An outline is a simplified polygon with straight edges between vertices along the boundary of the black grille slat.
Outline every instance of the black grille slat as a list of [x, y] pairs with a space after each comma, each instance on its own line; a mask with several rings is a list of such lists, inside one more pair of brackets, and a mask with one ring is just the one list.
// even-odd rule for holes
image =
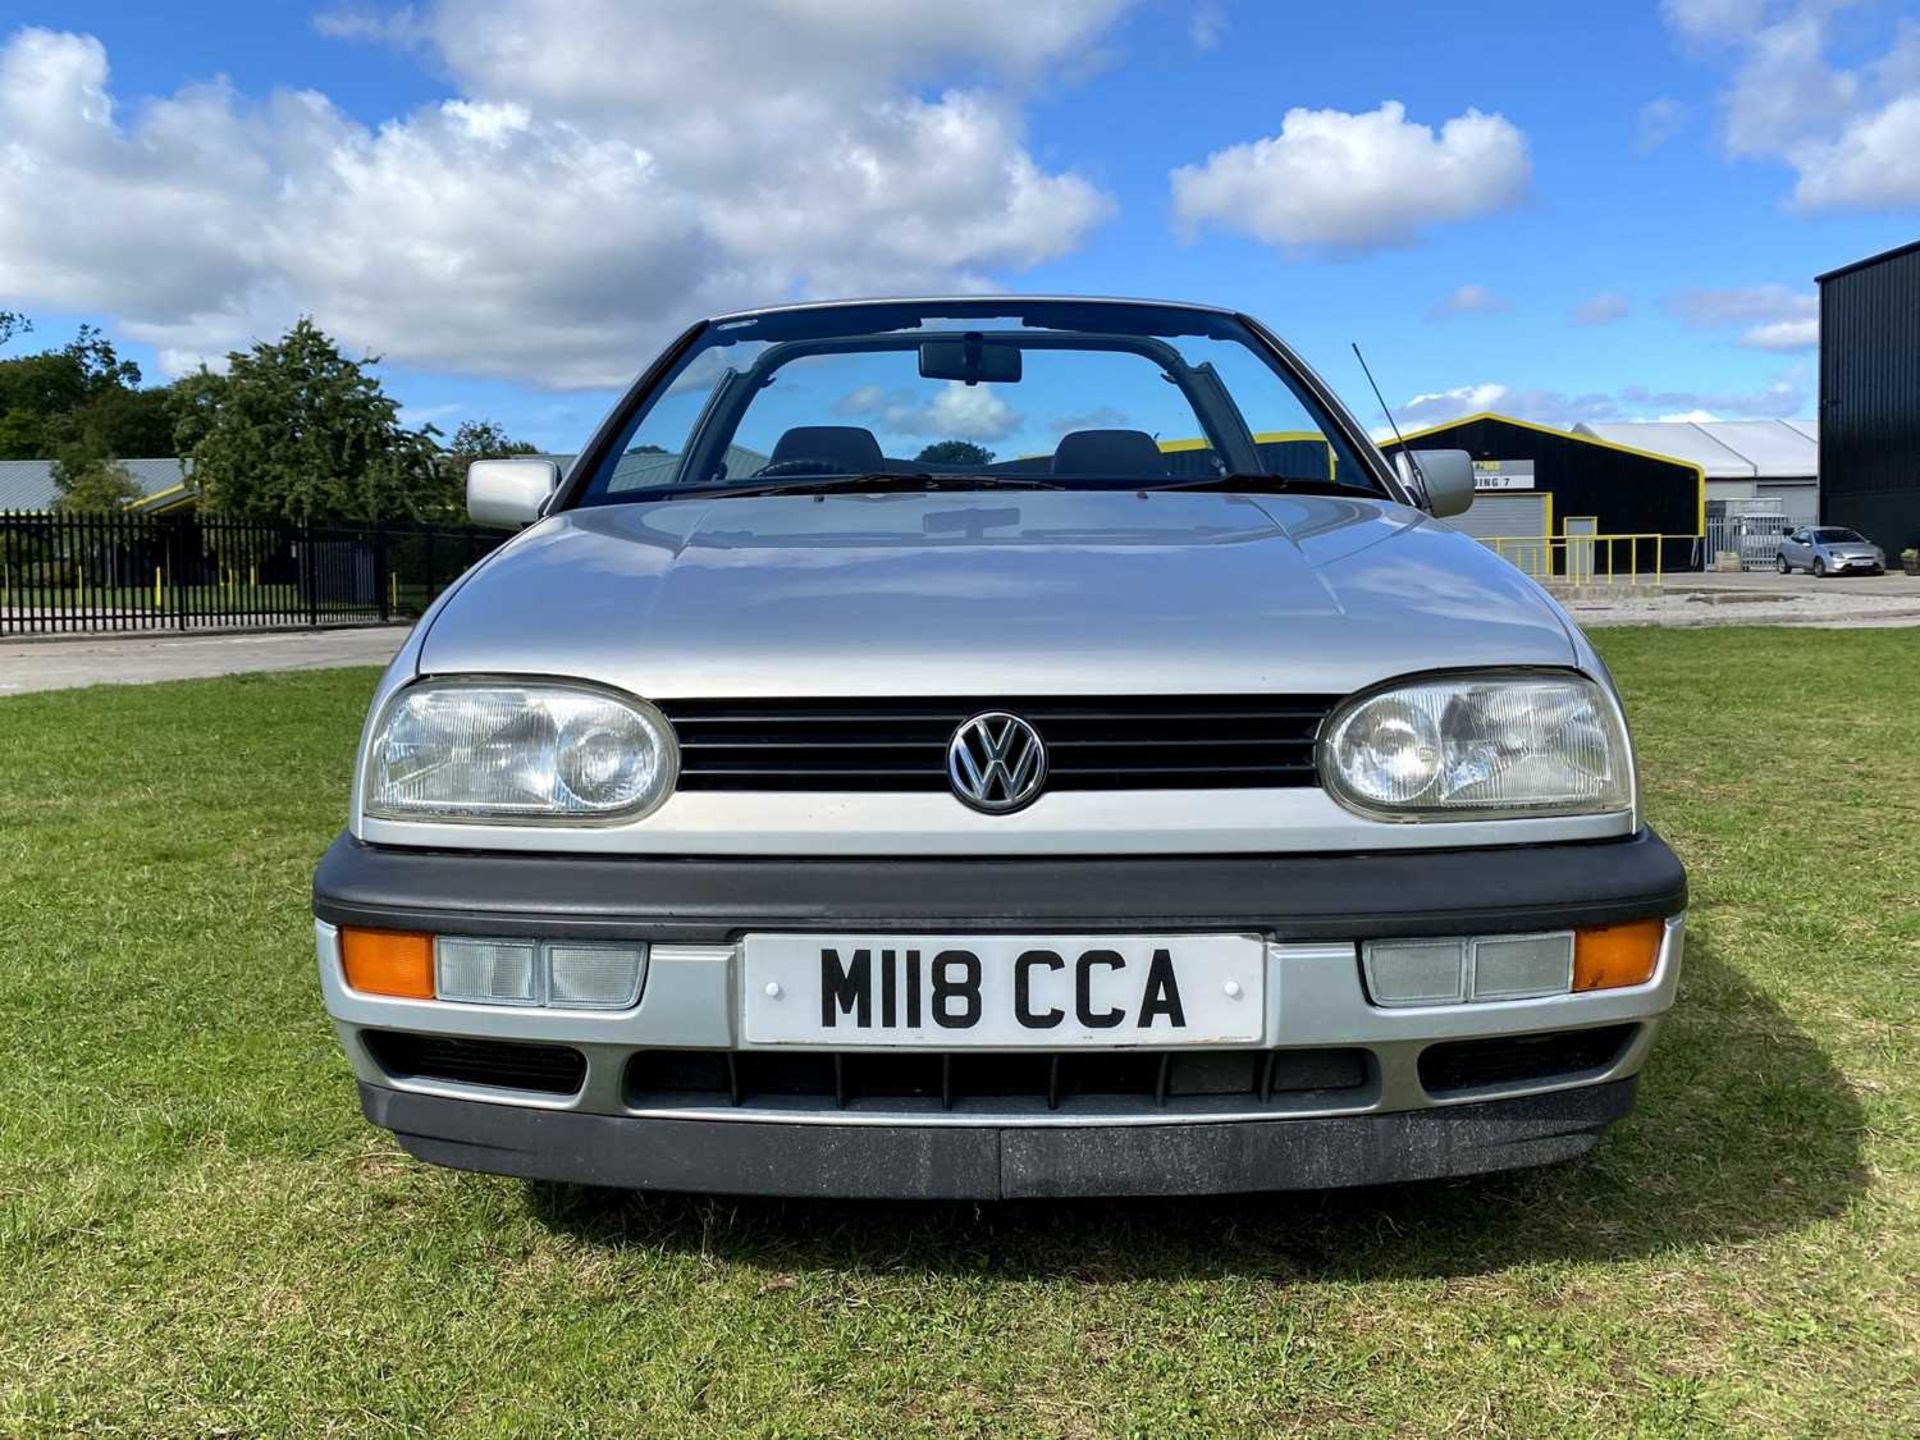
[[1136, 697], [1132, 698], [1040, 698], [680, 701], [662, 703], [680, 743], [679, 788], [691, 790], [936, 792], [947, 790], [946, 747], [954, 728], [984, 710], [1008, 710], [1032, 723], [1049, 749], [1048, 790], [1291, 787], [1317, 785], [1317, 731], [1337, 697], [1309, 696]]
[[947, 1051], [730, 1052], [721, 1066], [713, 1052], [658, 1050], [636, 1052], [627, 1069], [627, 1102], [639, 1108], [815, 1104], [818, 1108], [991, 1109], [1008, 1103], [1052, 1110], [1072, 1110], [1078, 1105], [1134, 1101], [1144, 1110], [1189, 1102], [1253, 1106], [1297, 1102], [1303, 1096], [1355, 1090], [1368, 1083], [1363, 1051], [1342, 1048], [1269, 1052], [1232, 1050]]
[[363, 1034], [368, 1050], [384, 1071], [399, 1079], [427, 1079], [557, 1094], [577, 1094], [584, 1082], [587, 1064], [582, 1053], [569, 1047], [392, 1031], [369, 1031]]
[[1605, 1068], [1613, 1063], [1637, 1028], [1630, 1024], [1577, 1030], [1437, 1043], [1422, 1051], [1419, 1061], [1420, 1080], [1429, 1092], [1439, 1094], [1499, 1085], [1547, 1082]]

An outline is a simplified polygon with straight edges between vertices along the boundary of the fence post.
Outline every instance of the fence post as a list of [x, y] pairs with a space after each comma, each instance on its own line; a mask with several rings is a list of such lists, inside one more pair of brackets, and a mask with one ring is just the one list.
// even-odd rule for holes
[[383, 624], [392, 620], [388, 556], [388, 539], [385, 521], [376, 522], [374, 582], [379, 598], [379, 616]]
[[305, 578], [304, 583], [306, 593], [309, 627], [318, 628], [318, 570], [311, 521], [301, 521], [296, 531], [301, 555], [301, 572]]
[[175, 538], [178, 532], [177, 528], [162, 521], [165, 550], [165, 574], [167, 582], [167, 594], [173, 606], [176, 629], [184, 632], [188, 628], [186, 610], [180, 580], [180, 569]]

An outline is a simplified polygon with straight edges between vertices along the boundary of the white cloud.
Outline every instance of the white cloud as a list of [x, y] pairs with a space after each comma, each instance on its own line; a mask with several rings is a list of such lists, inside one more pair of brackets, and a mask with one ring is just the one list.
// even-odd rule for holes
[[1113, 206], [1086, 178], [1046, 168], [1027, 150], [1018, 95], [1091, 43], [1127, 0], [1036, 6], [993, 0], [963, 8], [931, 0], [866, 9], [849, 0], [757, 0], [719, 7], [680, 0], [641, 8], [609, 0], [452, 0], [415, 11], [334, 10], [316, 22], [327, 33], [416, 44], [454, 84], [455, 97], [368, 128], [312, 90], [246, 98], [224, 82], [187, 88], [123, 114], [112, 98], [106, 49], [93, 37], [27, 29], [0, 46], [0, 300], [105, 314], [182, 364], [278, 330], [304, 310], [347, 344], [405, 364], [576, 386], [622, 382], [675, 327], [703, 312], [798, 296], [968, 289], [1076, 248]]
[[1662, 414], [1656, 417], [1660, 422], [1671, 423], [1692, 423], [1696, 424], [1717, 422], [1721, 417], [1712, 411], [1697, 408], [1695, 409]]
[[1773, 321], [1753, 326], [1742, 335], [1740, 342], [1744, 347], [1772, 351], [1804, 351], [1816, 349], [1819, 343], [1818, 316], [1804, 318]]
[[1394, 409], [1403, 428], [1444, 423], [1470, 415], [1491, 412], [1564, 428], [1582, 421], [1653, 418], [1712, 419], [1724, 414], [1752, 417], [1782, 417], [1804, 413], [1809, 401], [1807, 372], [1797, 366], [1754, 392], [1712, 393], [1655, 390], [1634, 384], [1609, 392], [1570, 393], [1484, 382], [1416, 395]]
[[1901, 19], [1884, 54], [1854, 69], [1835, 67], [1827, 59], [1831, 15], [1847, 0], [1668, 0], [1663, 9], [1670, 25], [1685, 39], [1719, 47], [1733, 57], [1733, 75], [1721, 98], [1723, 143], [1731, 156], [1783, 161], [1797, 173], [1791, 203], [1804, 210], [1851, 209], [1896, 210], [1920, 205], [1920, 21]]
[[1510, 208], [1524, 199], [1531, 172], [1524, 135], [1503, 116], [1470, 109], [1435, 129], [1408, 120], [1402, 103], [1391, 100], [1366, 113], [1297, 108], [1287, 111], [1278, 134], [1215, 152], [1202, 164], [1180, 167], [1171, 176], [1175, 214], [1188, 234], [1207, 224], [1238, 230], [1266, 242], [1295, 249], [1355, 251], [1410, 245], [1430, 226], [1476, 218]]
[[1499, 382], [1486, 382], [1416, 395], [1396, 409], [1396, 417], [1404, 424], [1432, 425], [1487, 411], [1565, 428], [1578, 421], [1613, 418], [1619, 414], [1618, 402], [1604, 394], [1569, 395], [1555, 391], [1511, 387]]
[[1228, 27], [1228, 22], [1223, 6], [1216, 0], [1197, 0], [1189, 20], [1189, 33], [1191, 42], [1196, 50], [1204, 52], [1216, 48]]
[[982, 386], [969, 387], [959, 382], [949, 382], [928, 408], [924, 433], [977, 441], [1001, 440], [1014, 433], [1021, 424], [1021, 416], [999, 396]]
[[1683, 35], [1697, 41], [1724, 42], [1751, 34], [1759, 25], [1767, 10], [1768, 0], [1662, 0], [1661, 9], [1669, 24]]
[[1815, 293], [1798, 291], [1780, 284], [1720, 289], [1689, 289], [1668, 297], [1665, 307], [1691, 329], [1743, 329], [1739, 341], [1743, 347], [1773, 351], [1803, 351], [1818, 347], [1818, 299]]
[[1097, 405], [1086, 411], [1054, 416], [1048, 423], [1050, 428], [1055, 434], [1062, 435], [1080, 430], [1130, 428], [1130, 416], [1110, 405]]
[[1883, 109], [1849, 124], [1839, 139], [1822, 151], [1817, 162], [1804, 167], [1795, 191], [1796, 202], [1810, 210], [1849, 207], [1889, 210], [1920, 205], [1920, 93], [1896, 100]]
[[1756, 391], [1742, 392], [1653, 391], [1643, 386], [1626, 386], [1618, 392], [1621, 402], [1639, 415], [1693, 411], [1711, 412], [1717, 417], [1728, 415], [1765, 418], [1788, 417], [1805, 413], [1810, 402], [1811, 375], [1804, 365], [1796, 364]]
[[426, 39], [425, 29], [415, 7], [404, 4], [392, 9], [383, 9], [372, 5], [346, 4], [333, 9], [316, 12], [312, 22], [316, 32], [328, 38], [358, 40], [370, 40], [399, 45], [413, 45]]
[[916, 401], [911, 392], [886, 390], [877, 385], [862, 385], [834, 404], [834, 414], [849, 419], [870, 419], [879, 430], [890, 435], [989, 442], [1003, 440], [1020, 429], [1024, 417], [986, 386], [969, 386], [954, 380], [944, 385], [930, 401]]
[[1510, 312], [1511, 305], [1482, 284], [1467, 284], [1459, 287], [1446, 297], [1432, 306], [1427, 313], [1428, 321], [1441, 322], [1457, 316], [1502, 314]]
[[1642, 153], [1650, 153], [1667, 143], [1684, 127], [1687, 117], [1687, 107], [1678, 101], [1667, 97], [1660, 97], [1643, 105], [1637, 117], [1635, 141], [1636, 149]]
[[1614, 323], [1627, 317], [1630, 312], [1630, 303], [1626, 295], [1613, 291], [1601, 291], [1578, 304], [1570, 316], [1574, 324], [1584, 326], [1600, 326]]

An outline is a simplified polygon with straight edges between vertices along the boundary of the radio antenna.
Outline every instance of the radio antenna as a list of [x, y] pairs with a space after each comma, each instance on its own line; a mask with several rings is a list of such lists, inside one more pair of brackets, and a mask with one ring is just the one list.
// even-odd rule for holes
[[1398, 428], [1397, 423], [1376, 382], [1357, 342], [1349, 342], [1375, 396], [1393, 431], [1399, 455], [1404, 456], [1424, 495], [1426, 489], [1424, 476], [1414, 455], [1406, 446], [1404, 438]]

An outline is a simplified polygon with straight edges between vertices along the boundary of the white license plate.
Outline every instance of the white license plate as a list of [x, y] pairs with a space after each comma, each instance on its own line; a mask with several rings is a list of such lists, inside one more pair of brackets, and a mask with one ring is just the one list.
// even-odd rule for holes
[[1155, 1048], [1258, 1043], [1265, 1033], [1265, 945], [1258, 937], [1241, 935], [1081, 936], [800, 935], [748, 935], [744, 947], [743, 1037], [749, 1044], [801, 1044], [826, 1047], [1035, 1048], [1150, 1046]]

